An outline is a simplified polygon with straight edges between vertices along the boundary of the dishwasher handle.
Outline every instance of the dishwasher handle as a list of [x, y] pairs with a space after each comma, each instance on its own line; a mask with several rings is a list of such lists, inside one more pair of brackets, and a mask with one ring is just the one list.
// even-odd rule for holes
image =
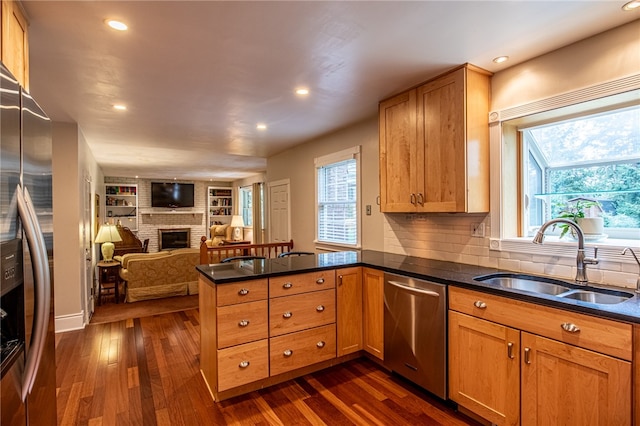
[[425, 295], [435, 297], [440, 297], [440, 294], [436, 292], [419, 288], [407, 286], [399, 282], [390, 280], [386, 282], [391, 285], [402, 289], [411, 292], [419, 293]]

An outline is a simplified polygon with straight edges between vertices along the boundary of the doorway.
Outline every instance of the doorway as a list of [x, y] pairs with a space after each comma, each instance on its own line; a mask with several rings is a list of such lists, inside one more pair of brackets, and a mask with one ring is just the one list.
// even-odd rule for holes
[[269, 190], [269, 225], [270, 241], [275, 242], [285, 242], [291, 240], [290, 221], [290, 183], [288, 179], [277, 181], [268, 184]]

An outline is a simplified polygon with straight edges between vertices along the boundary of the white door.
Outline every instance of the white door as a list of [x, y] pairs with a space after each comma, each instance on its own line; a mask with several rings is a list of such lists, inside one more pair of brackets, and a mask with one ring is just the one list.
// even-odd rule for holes
[[291, 240], [290, 223], [290, 204], [289, 193], [290, 189], [289, 180], [277, 181], [269, 184], [269, 230], [271, 242], [285, 242]]

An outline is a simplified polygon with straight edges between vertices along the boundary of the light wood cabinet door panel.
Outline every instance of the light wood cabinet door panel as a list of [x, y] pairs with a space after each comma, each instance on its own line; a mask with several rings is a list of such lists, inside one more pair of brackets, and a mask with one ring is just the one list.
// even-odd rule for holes
[[519, 421], [520, 401], [520, 332], [514, 329], [449, 310], [449, 398], [464, 407], [497, 425], [517, 425]]
[[592, 425], [597, 426], [630, 425], [632, 420], [631, 363], [571, 345], [523, 332], [522, 337], [522, 426], [547, 424], [560, 425]]
[[384, 360], [384, 273], [378, 270], [367, 268], [363, 268], [363, 344], [364, 350], [382, 360]]
[[267, 299], [268, 295], [268, 279], [259, 279], [257, 280], [245, 281], [226, 284], [222, 284], [216, 285], [217, 291], [217, 306], [223, 306], [240, 303], [245, 303], [254, 301]]
[[336, 329], [335, 324], [314, 328], [287, 335], [276, 337], [270, 339], [270, 370], [272, 376], [307, 366], [319, 362], [331, 359], [336, 357]]
[[269, 358], [268, 339], [241, 345], [235, 346], [217, 351], [218, 365], [218, 391], [223, 391], [258, 380], [269, 377]]
[[2, 0], [1, 9], [1, 53], [0, 58], [7, 68], [24, 88], [29, 92], [29, 54], [28, 31], [28, 24], [22, 9], [22, 7], [18, 1]]
[[269, 304], [269, 315], [270, 337], [277, 336], [302, 330], [308, 328], [334, 323], [336, 318], [335, 289], [321, 291], [301, 294], [292, 296], [270, 299]]
[[269, 279], [269, 294], [271, 298], [287, 296], [309, 292], [330, 289], [335, 287], [335, 270], [326, 270], [300, 274], [290, 275], [278, 277], [273, 277]]
[[363, 321], [362, 268], [359, 267], [338, 269], [336, 272], [337, 278], [337, 287], [336, 291], [337, 305], [336, 313], [337, 339], [337, 356], [341, 356], [361, 350], [363, 347]]
[[217, 311], [217, 325], [218, 329], [217, 334], [218, 341], [217, 347], [221, 349], [231, 346], [268, 338], [268, 302], [265, 300], [253, 302], [231, 305], [220, 307]]

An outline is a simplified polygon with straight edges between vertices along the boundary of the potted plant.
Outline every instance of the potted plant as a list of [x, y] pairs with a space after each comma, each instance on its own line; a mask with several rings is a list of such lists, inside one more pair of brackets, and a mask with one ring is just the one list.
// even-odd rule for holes
[[[604, 224], [602, 216], [603, 210], [601, 204], [597, 201], [584, 198], [575, 198], [567, 201], [565, 206], [556, 217], [569, 219], [576, 223], [583, 231], [585, 235], [603, 235]], [[575, 238], [575, 233], [569, 225], [565, 224], [556, 224], [561, 230], [560, 239], [569, 232], [571, 236]]]

